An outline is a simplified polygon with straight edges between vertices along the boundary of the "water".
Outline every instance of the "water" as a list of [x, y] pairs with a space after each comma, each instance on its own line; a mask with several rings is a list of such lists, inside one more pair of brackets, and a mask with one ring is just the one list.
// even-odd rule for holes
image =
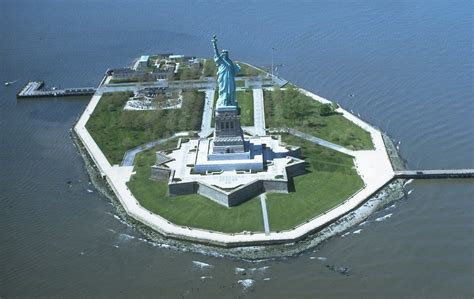
[[[441, 168], [474, 167], [472, 11], [472, 1], [262, 1], [234, 2], [224, 5], [218, 2], [134, 1], [22, 1], [2, 0], [0, 4], [0, 82], [20, 80], [11, 87], [0, 86], [0, 297], [37, 296], [182, 297], [335, 297], [353, 295], [360, 297], [473, 297], [472, 277], [474, 273], [473, 202], [474, 186], [471, 180], [439, 180], [415, 181], [405, 187], [413, 192], [393, 207], [377, 213], [343, 237], [335, 237], [314, 249], [292, 258], [255, 262], [250, 262], [177, 251], [145, 242], [139, 233], [116, 219], [114, 207], [90, 185], [84, 166], [69, 137], [69, 130], [88, 102], [84, 98], [16, 100], [15, 93], [26, 80], [39, 79], [61, 87], [96, 86], [107, 68], [127, 65], [136, 57], [144, 53], [170, 52], [204, 56], [212, 55], [210, 37], [216, 32], [221, 47], [229, 49], [232, 59], [270, 66], [272, 46], [279, 75], [324, 97], [335, 100], [400, 141], [400, 152], [411, 168]], [[347, 269], [346, 275], [337, 269]], [[227, 12], [227, 17], [216, 16]]]

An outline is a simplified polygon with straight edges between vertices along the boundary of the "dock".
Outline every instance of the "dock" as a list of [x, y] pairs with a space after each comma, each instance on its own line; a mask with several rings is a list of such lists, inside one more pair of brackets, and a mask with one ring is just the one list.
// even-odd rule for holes
[[474, 178], [474, 169], [455, 169], [451, 170], [411, 170], [395, 171], [395, 178], [412, 179], [433, 179], [456, 178]]
[[25, 98], [48, 97], [54, 97], [77, 96], [85, 96], [92, 95], [96, 92], [96, 88], [92, 87], [79, 88], [51, 89], [44, 89], [44, 81], [29, 81], [22, 89], [17, 95], [17, 98]]

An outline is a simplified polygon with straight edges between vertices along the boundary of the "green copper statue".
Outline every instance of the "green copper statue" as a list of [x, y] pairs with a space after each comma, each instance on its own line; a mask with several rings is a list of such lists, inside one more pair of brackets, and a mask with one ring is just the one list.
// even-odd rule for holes
[[218, 68], [217, 73], [217, 78], [219, 89], [219, 97], [217, 103], [217, 107], [237, 106], [235, 98], [235, 89], [236, 91], [235, 78], [236, 74], [240, 71], [240, 67], [238, 64], [234, 64], [228, 56], [228, 50], [222, 50], [222, 54], [219, 54], [217, 47], [217, 39], [215, 34], [212, 39], [212, 42], [214, 50], [214, 60]]

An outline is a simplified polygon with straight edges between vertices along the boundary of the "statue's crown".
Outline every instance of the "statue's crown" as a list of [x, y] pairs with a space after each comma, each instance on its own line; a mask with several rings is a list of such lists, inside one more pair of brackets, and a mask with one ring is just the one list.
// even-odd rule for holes
[[225, 50], [225, 49], [220, 52], [224, 53], [228, 53], [228, 50]]

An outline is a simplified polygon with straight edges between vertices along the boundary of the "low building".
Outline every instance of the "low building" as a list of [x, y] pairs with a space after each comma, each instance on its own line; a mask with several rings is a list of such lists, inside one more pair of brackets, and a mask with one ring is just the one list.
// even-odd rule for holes
[[149, 56], [147, 55], [143, 55], [138, 59], [133, 68], [135, 70], [144, 70], [148, 68]]
[[172, 76], [174, 71], [174, 67], [170, 68], [162, 68], [164, 69], [158, 68], [153, 71], [153, 75], [157, 78], [155, 79], [168, 79]]
[[115, 69], [111, 69], [106, 72], [112, 76], [112, 79], [120, 79], [134, 77], [136, 73], [136, 71], [130, 68], [119, 68]]
[[178, 61], [182, 61], [185, 57], [184, 55], [169, 55], [168, 58], [170, 61], [174, 61], [174, 62]]
[[189, 60], [188, 59], [188, 64], [189, 68], [199, 69], [201, 66], [201, 61], [199, 59], [193, 58]]
[[107, 75], [112, 76], [111, 80], [113, 84], [115, 80], [116, 81], [119, 81], [124, 82], [128, 81], [132, 82], [139, 81], [146, 81], [148, 77], [152, 76], [153, 75], [147, 73], [144, 71], [137, 71], [133, 69], [129, 68], [118, 68], [116, 69], [111, 69], [107, 70]]
[[157, 59], [162, 59], [169, 58], [169, 56], [173, 55], [173, 53], [161, 53], [154, 55], [159, 58]]

